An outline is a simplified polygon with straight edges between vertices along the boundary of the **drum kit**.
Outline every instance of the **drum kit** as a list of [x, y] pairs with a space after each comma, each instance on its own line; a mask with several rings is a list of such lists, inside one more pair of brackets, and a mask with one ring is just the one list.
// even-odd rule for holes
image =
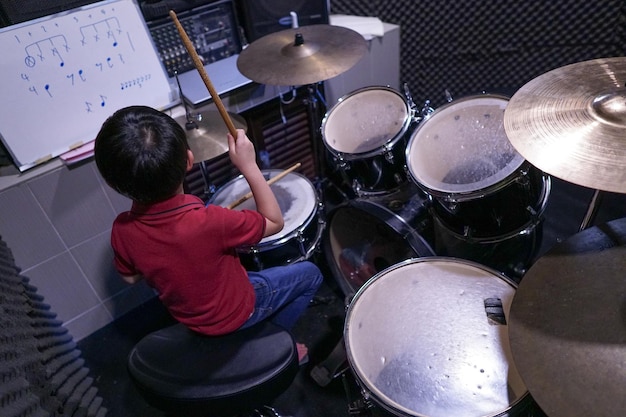
[[[621, 276], [626, 269], [626, 219], [588, 228], [601, 191], [626, 193], [626, 58], [606, 58], [572, 64], [547, 72], [524, 85], [512, 97], [484, 94], [454, 100], [437, 109], [417, 109], [410, 98], [388, 87], [366, 87], [344, 96], [328, 110], [318, 127], [327, 154], [351, 198], [326, 212], [315, 186], [303, 175], [292, 173], [272, 185], [287, 220], [284, 232], [240, 253], [258, 268], [309, 258], [323, 239], [326, 257], [349, 300], [342, 341], [346, 362], [360, 389], [362, 414], [429, 417], [458, 416], [528, 416], [569, 417], [622, 415], [626, 410], [626, 282]], [[363, 39], [347, 28], [314, 25], [266, 35], [243, 50], [237, 65], [244, 75], [260, 83], [284, 85], [314, 84], [343, 73], [358, 61], [366, 49]], [[596, 191], [580, 231], [534, 262], [541, 239], [541, 226], [551, 187], [550, 175]], [[219, 189], [211, 201], [224, 206], [249, 190], [240, 176]], [[268, 170], [268, 176], [277, 175], [278, 170]]]

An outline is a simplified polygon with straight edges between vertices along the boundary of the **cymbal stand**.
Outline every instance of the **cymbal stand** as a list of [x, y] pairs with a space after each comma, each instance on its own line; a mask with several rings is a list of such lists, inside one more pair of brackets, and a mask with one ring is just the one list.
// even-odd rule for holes
[[589, 226], [594, 220], [600, 205], [602, 198], [601, 191], [596, 189], [593, 194], [584, 217], [583, 221], [580, 226], [579, 231], [582, 231], [589, 227]]
[[307, 95], [303, 101], [303, 102], [307, 107], [307, 112], [311, 137], [311, 143], [313, 152], [315, 171], [316, 171], [315, 186], [320, 191], [323, 181], [322, 179], [326, 177], [326, 169], [323, 154], [323, 147], [320, 146], [322, 141], [321, 134], [321, 121], [319, 117], [319, 102], [321, 101], [326, 109], [326, 103], [318, 88], [319, 83], [307, 85]]
[[[188, 131], [199, 128], [197, 122], [202, 121], [202, 114], [200, 113], [192, 114], [189, 110], [188, 106], [184, 99], [181, 86], [178, 75], [178, 71], [175, 69], [174, 74], [178, 87], [180, 99], [185, 111], [185, 129]], [[206, 161], [200, 161], [199, 166], [202, 178], [205, 186], [204, 189], [205, 202], [207, 200], [215, 193], [216, 189], [215, 185], [210, 182], [210, 178]]]

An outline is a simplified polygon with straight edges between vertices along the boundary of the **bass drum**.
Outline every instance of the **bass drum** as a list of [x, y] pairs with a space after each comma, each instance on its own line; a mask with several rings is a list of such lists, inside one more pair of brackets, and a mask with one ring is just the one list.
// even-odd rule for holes
[[327, 214], [327, 222], [322, 245], [327, 262], [345, 296], [351, 297], [370, 277], [390, 266], [407, 259], [435, 255], [431, 245], [433, 236], [432, 225], [426, 204], [427, 198], [414, 185], [408, 184], [398, 190], [382, 197], [370, 198], [359, 198], [348, 201], [336, 207]]
[[358, 383], [362, 387], [364, 396], [381, 415], [428, 417], [462, 417], [528, 416], [533, 402], [512, 360], [507, 325], [511, 302], [516, 290], [516, 284], [495, 271], [474, 262], [452, 258], [431, 257], [410, 260], [394, 265], [371, 278], [355, 295], [348, 307], [344, 330], [344, 337], [348, 362]]

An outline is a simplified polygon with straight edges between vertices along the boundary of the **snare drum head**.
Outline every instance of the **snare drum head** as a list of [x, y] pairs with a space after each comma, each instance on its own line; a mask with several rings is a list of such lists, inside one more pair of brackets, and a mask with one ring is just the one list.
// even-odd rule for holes
[[499, 183], [511, 175], [524, 161], [523, 157], [515, 150], [506, 135], [503, 123], [504, 113], [508, 100], [504, 97], [492, 95], [466, 97], [452, 102], [436, 110], [413, 132], [406, 149], [406, 158], [409, 172], [414, 181], [435, 195], [470, 194], [475, 191], [484, 189]]
[[[268, 236], [261, 240], [261, 245], [267, 242], [279, 240], [291, 235], [301, 226], [307, 225], [314, 216], [317, 206], [317, 196], [313, 184], [305, 177], [300, 174], [292, 172], [281, 179], [272, 184], [271, 188], [276, 197], [284, 218], [284, 227], [282, 231], [274, 235]], [[239, 176], [229, 182], [219, 189], [211, 199], [209, 203], [226, 207], [251, 191], [244, 176]], [[238, 210], [246, 209], [256, 210], [255, 199], [251, 198], [234, 208]], [[281, 173], [281, 170], [262, 170], [265, 177], [269, 179]]]
[[345, 154], [363, 154], [380, 148], [405, 132], [410, 123], [409, 106], [402, 96], [393, 89], [386, 87], [370, 87], [357, 90], [341, 98], [326, 115], [322, 123], [322, 132], [324, 140], [329, 150]]
[[463, 416], [472, 417], [493, 416], [507, 411], [527, 396], [527, 390], [513, 363], [509, 346], [508, 327], [499, 318], [508, 319], [511, 303], [515, 290], [514, 284], [487, 268], [471, 262], [451, 258], [433, 257], [410, 260], [393, 266], [375, 276], [362, 287], [351, 302], [347, 313], [344, 335], [349, 363], [360, 381], [382, 405], [403, 415], [435, 417]]

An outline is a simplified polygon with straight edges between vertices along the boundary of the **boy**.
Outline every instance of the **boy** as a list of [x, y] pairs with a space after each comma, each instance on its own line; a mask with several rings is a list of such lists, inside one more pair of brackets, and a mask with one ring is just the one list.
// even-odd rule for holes
[[[144, 106], [131, 106], [117, 111], [105, 121], [95, 140], [95, 160], [101, 175], [112, 188], [133, 200], [132, 209], [118, 215], [113, 224], [111, 235], [115, 267], [126, 282], [134, 283], [143, 278], [158, 292], [159, 297], [175, 319], [197, 332], [208, 335], [220, 335], [250, 326], [266, 318], [290, 330], [314, 296], [322, 281], [321, 271], [312, 263], [305, 261], [255, 272], [246, 272], [236, 253], [237, 246], [257, 244], [263, 237], [278, 233], [284, 225], [282, 214], [275, 197], [257, 164], [254, 146], [242, 130], [237, 130], [237, 139], [227, 134], [230, 159], [246, 179], [254, 196], [257, 210], [231, 210], [213, 205], [205, 205], [199, 198], [183, 193], [183, 182], [186, 172], [192, 168], [194, 157], [187, 143], [185, 131], [175, 120], [160, 111]], [[300, 360], [306, 353], [306, 347], [298, 344]]]

